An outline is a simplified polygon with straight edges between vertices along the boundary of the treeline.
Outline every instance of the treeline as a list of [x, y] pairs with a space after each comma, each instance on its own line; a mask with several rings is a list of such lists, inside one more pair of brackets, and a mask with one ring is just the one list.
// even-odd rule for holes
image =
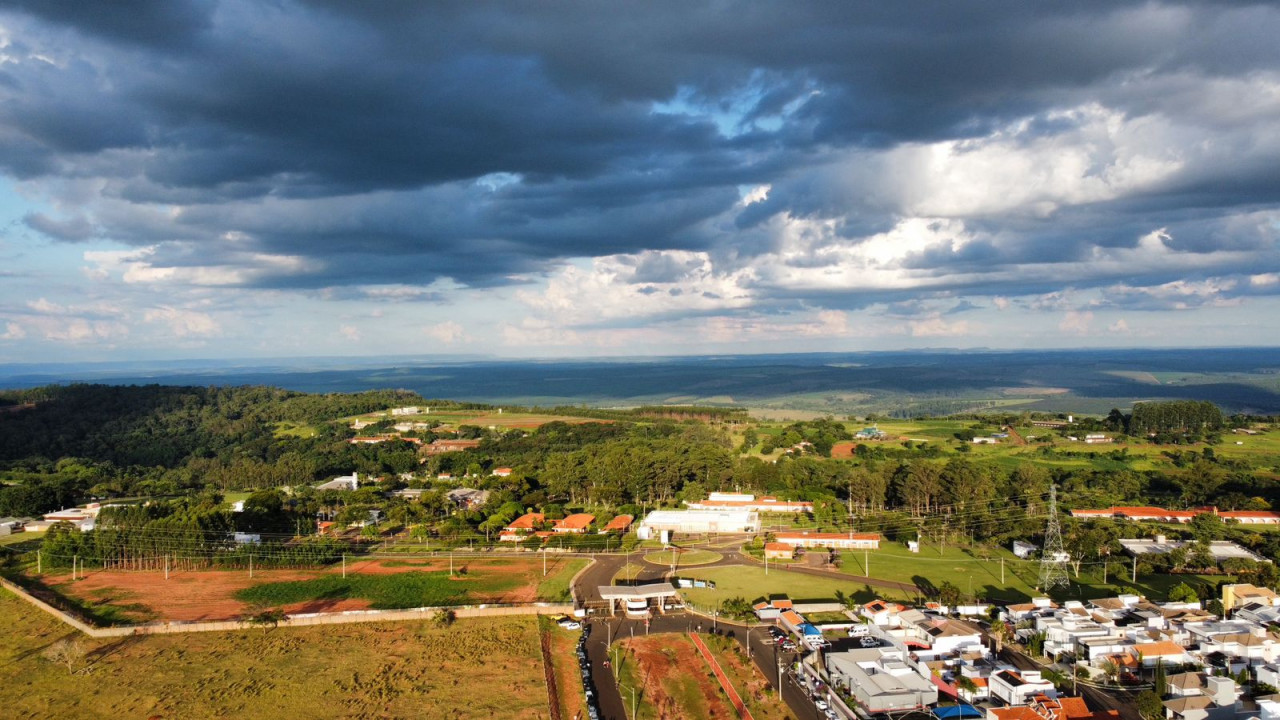
[[295, 566], [323, 566], [338, 560], [345, 545], [332, 539], [309, 537], [314, 526], [310, 518], [293, 512], [278, 493], [258, 493], [246, 501], [244, 512], [234, 513], [221, 506], [221, 496], [207, 494], [204, 498], [102, 507], [94, 529], [82, 532], [68, 524], [58, 524], [49, 530], [41, 548], [42, 562], [55, 567], [70, 566], [74, 561], [85, 566], [158, 569], [166, 559], [189, 566], [209, 565], [236, 567], [249, 564], [251, 555], [258, 565]]
[[1128, 420], [1128, 433], [1134, 435], [1145, 435], [1151, 433], [1192, 432], [1197, 433], [1221, 429], [1224, 424], [1224, 417], [1220, 409], [1209, 401], [1166, 401], [1164, 402], [1136, 403]]

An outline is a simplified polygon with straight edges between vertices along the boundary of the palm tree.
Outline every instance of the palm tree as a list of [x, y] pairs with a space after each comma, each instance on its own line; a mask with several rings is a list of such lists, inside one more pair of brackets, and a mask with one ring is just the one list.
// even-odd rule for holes
[[1108, 658], [1099, 665], [1099, 668], [1112, 684], [1117, 681], [1120, 671], [1120, 666], [1114, 658]]

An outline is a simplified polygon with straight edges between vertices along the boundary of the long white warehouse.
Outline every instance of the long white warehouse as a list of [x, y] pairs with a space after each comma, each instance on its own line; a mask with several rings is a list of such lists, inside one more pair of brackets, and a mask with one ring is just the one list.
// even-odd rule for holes
[[754, 533], [760, 530], [759, 516], [757, 512], [733, 510], [659, 510], [651, 512], [641, 523], [637, 533], [642, 539], [651, 537], [663, 530], [676, 533]]

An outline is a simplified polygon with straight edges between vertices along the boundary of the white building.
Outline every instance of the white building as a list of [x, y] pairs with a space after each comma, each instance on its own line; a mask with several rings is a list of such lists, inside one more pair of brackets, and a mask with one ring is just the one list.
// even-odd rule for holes
[[1029, 558], [1039, 549], [1036, 545], [1019, 540], [1015, 540], [1012, 544], [1012, 551], [1016, 557], [1023, 559]]
[[881, 536], [877, 533], [845, 533], [794, 531], [774, 533], [776, 541], [797, 547], [814, 548], [857, 549], [871, 550], [878, 549]]
[[991, 697], [1012, 706], [1029, 705], [1030, 698], [1038, 694], [1056, 697], [1058, 692], [1052, 683], [1042, 678], [1040, 671], [1021, 671], [1006, 669], [990, 675], [989, 684]]
[[871, 648], [829, 653], [824, 657], [831, 683], [848, 689], [858, 702], [871, 713], [881, 713], [930, 706], [938, 701], [938, 688], [908, 664], [900, 651], [890, 648]]
[[648, 539], [663, 532], [703, 534], [710, 533], [754, 533], [760, 530], [759, 514], [755, 512], [738, 510], [658, 510], [650, 513], [641, 523], [636, 532], [641, 539]]
[[353, 491], [357, 489], [359, 484], [358, 473], [354, 473], [349, 476], [342, 476], [317, 486], [317, 490], [336, 490]]

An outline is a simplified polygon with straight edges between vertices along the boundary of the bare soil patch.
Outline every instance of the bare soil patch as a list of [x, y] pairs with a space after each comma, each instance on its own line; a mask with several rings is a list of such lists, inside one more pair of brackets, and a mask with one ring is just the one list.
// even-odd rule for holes
[[[110, 570], [90, 571], [82, 578], [72, 581], [69, 573], [46, 574], [40, 578], [50, 589], [87, 605], [109, 604], [121, 610], [120, 615], [128, 620], [207, 621], [237, 619], [255, 610], [235, 597], [238, 591], [261, 584], [306, 580], [342, 574], [341, 564], [324, 570], [255, 570], [251, 579], [247, 570], [214, 570], [171, 572], [167, 581], [163, 572]], [[479, 584], [482, 579], [509, 577], [519, 583], [507, 590], [491, 592], [472, 592], [472, 597], [481, 602], [519, 603], [536, 601], [538, 584], [542, 579], [540, 560], [524, 558], [470, 558], [454, 557], [453, 568], [458, 574], [453, 581], [463, 584]], [[368, 559], [347, 562], [347, 574], [385, 575], [424, 571], [449, 571], [450, 563], [448, 556], [430, 558]], [[282, 608], [287, 613], [336, 612], [369, 608], [370, 602], [357, 598], [339, 598], [289, 604]]]
[[705, 662], [687, 636], [681, 636], [677, 641], [671, 634], [623, 640], [622, 646], [632, 654], [637, 665], [636, 674], [640, 680], [646, 702], [655, 709], [657, 717], [663, 720], [682, 720], [686, 718], [737, 718], [737, 713], [727, 701], [715, 678], [711, 676]]

